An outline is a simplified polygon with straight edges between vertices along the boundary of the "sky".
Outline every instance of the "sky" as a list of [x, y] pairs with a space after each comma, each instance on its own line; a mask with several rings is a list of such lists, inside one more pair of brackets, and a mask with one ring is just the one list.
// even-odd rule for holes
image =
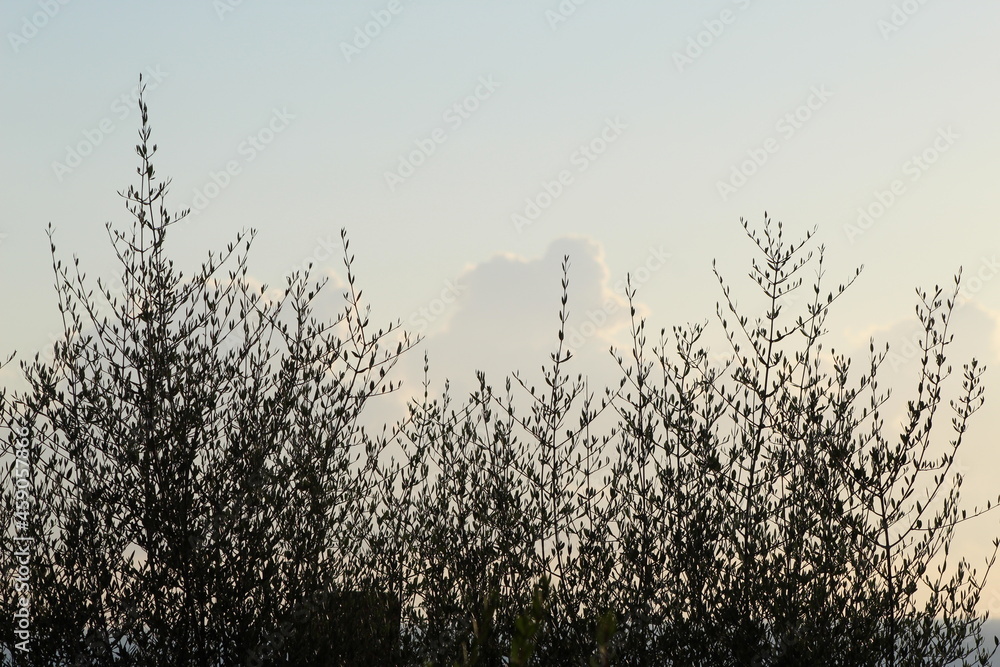
[[[77, 255], [91, 276], [114, 276], [104, 223], [129, 224], [119, 192], [134, 181], [138, 76], [143, 74], [160, 175], [172, 178], [168, 207], [193, 211], [171, 234], [174, 257], [189, 269], [249, 227], [259, 230], [250, 271], [262, 284], [281, 285], [289, 272], [313, 261], [315, 274], [330, 277], [329, 315], [340, 311], [337, 286], [344, 283], [340, 229], [345, 227], [374, 323], [399, 320], [424, 341], [396, 370], [405, 387], [396, 407], [419, 388], [423, 353], [429, 356], [434, 387], [450, 378], [456, 397], [473, 385], [475, 369], [485, 370], [498, 386], [513, 369], [536, 379], [556, 341], [561, 258], [570, 255], [570, 334], [577, 333], [575, 370], [604, 383], [617, 377], [608, 348], [629, 343], [622, 285], [631, 274], [638, 308], [652, 330], [707, 321], [713, 354], [726, 355], [714, 312], [721, 295], [713, 260], [751, 314], [764, 312], [745, 275], [754, 255], [739, 220], [759, 226], [766, 212], [793, 239], [816, 227], [815, 246], [825, 245], [828, 287], [864, 272], [830, 313], [829, 345], [865, 363], [870, 338], [899, 352], [881, 378], [902, 396], [913, 393], [918, 371], [906, 344], [920, 328], [914, 314], [917, 287], [949, 286], [961, 266], [966, 280], [954, 321], [956, 370], [973, 355], [987, 364], [987, 401], [958, 460], [970, 501], [999, 494], [995, 370], [1000, 360], [1000, 203], [996, 198], [1000, 52], [995, 46], [1000, 4], [984, 1], [883, 0], [804, 3], [732, 0], [692, 3], [592, 0], [517, 2], [398, 0], [266, 3], [254, 0], [138, 1], [6, 0], [0, 7], [4, 41], [0, 48], [0, 353], [28, 358], [61, 331], [45, 227], [51, 222], [61, 258]], [[956, 547], [978, 564], [1000, 525], [996, 513], [960, 531]], [[995, 577], [986, 601], [994, 616], [1000, 615], [1000, 577]], [[0, 378], [16, 383], [13, 365]]]

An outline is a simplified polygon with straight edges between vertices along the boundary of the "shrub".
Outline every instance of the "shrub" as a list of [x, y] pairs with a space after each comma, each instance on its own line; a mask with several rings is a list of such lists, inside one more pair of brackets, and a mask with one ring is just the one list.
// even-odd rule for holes
[[[13, 625], [2, 629], [6, 663], [34, 665], [899, 665], [987, 664], [996, 648], [985, 643], [977, 604], [998, 545], [982, 573], [949, 560], [954, 527], [989, 510], [960, 505], [961, 477], [951, 471], [970, 419], [983, 403], [982, 365], [966, 363], [947, 445], [938, 445], [954, 294], [920, 292], [917, 312], [925, 333], [920, 376], [899, 434], [887, 431], [878, 373], [886, 354], [872, 343], [864, 371], [854, 378], [848, 358], [823, 352], [826, 317], [847, 285], [824, 293], [823, 253], [784, 239], [782, 223], [743, 224], [759, 255], [749, 274], [764, 297], [763, 318], [745, 317], [719, 272], [723, 300], [717, 312], [733, 353], [725, 364], [714, 363], [702, 345], [703, 324], [661, 331], [654, 346], [633, 306], [630, 350], [613, 353], [622, 373], [619, 385], [594, 395], [563, 344], [569, 313], [569, 257], [564, 260], [557, 340], [538, 387], [517, 372], [498, 389], [478, 373], [478, 389], [459, 404], [425, 387], [400, 423], [373, 436], [360, 425], [361, 413], [376, 397], [396, 389], [389, 376], [396, 359], [418, 343], [394, 323], [373, 332], [355, 277], [346, 232], [344, 308], [332, 323], [313, 315], [324, 286], [296, 273], [276, 295], [249, 280], [250, 230], [187, 277], [169, 259], [167, 234], [178, 220], [165, 209], [166, 184], [155, 179], [148, 110], [140, 99], [139, 184], [122, 193], [134, 220], [129, 229], [107, 228], [121, 268], [118, 281], [91, 286], [77, 259], [64, 265], [50, 236], [63, 334], [50, 358], [21, 363], [29, 389], [0, 397], [0, 415], [13, 441], [28, 442], [8, 471], [30, 480], [32, 505], [25, 513], [23, 482], [5, 485], [0, 505], [25, 523], [3, 534], [3, 571], [16, 572], [21, 537], [32, 541], [30, 651], [19, 651]], [[816, 279], [799, 315], [788, 314], [807, 267], [816, 265]], [[7, 619], [18, 609], [17, 592], [8, 586], [0, 599]]]
[[134, 220], [130, 230], [107, 228], [121, 268], [119, 285], [98, 282], [96, 297], [76, 259], [68, 266], [53, 255], [59, 306], [65, 329], [51, 359], [22, 364], [30, 389], [16, 396], [6, 422], [30, 430], [35, 501], [28, 536], [34, 539], [31, 652], [17, 664], [126, 664], [131, 665], [320, 664], [332, 650], [321, 633], [302, 630], [327, 626], [365, 627], [365, 619], [351, 618], [359, 606], [332, 604], [350, 591], [395, 591], [396, 582], [364, 549], [372, 531], [373, 493], [380, 481], [377, 460], [386, 443], [363, 432], [357, 420], [370, 399], [394, 388], [386, 375], [400, 353], [413, 344], [395, 325], [373, 332], [347, 255], [348, 286], [343, 313], [333, 322], [319, 322], [312, 313], [323, 286], [297, 274], [274, 301], [247, 279], [247, 257], [254, 232], [242, 234], [220, 254], [212, 254], [194, 275], [184, 276], [168, 257], [166, 235], [175, 222], [164, 205], [167, 183], [156, 183], [147, 107], [141, 103], [139, 184], [123, 194]]

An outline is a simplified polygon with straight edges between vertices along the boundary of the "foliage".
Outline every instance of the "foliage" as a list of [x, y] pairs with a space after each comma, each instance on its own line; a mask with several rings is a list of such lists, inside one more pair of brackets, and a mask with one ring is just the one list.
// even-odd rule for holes
[[[939, 445], [954, 294], [920, 292], [917, 313], [925, 333], [921, 371], [900, 433], [888, 432], [877, 372], [887, 353], [872, 345], [863, 373], [852, 372], [850, 359], [822, 351], [826, 317], [848, 285], [823, 293], [823, 250], [784, 240], [782, 223], [743, 224], [759, 255], [749, 274], [764, 297], [764, 317], [750, 321], [717, 271], [724, 299], [717, 312], [733, 354], [720, 366], [701, 345], [704, 324], [661, 331], [654, 346], [633, 306], [631, 350], [613, 353], [622, 373], [619, 385], [596, 396], [582, 375], [570, 375], [572, 356], [563, 344], [569, 313], [569, 259], [564, 260], [558, 336], [539, 388], [516, 373], [498, 391], [480, 372], [477, 390], [456, 406], [449, 391], [433, 397], [428, 380], [402, 422], [373, 436], [360, 424], [363, 409], [396, 386], [389, 377], [396, 359], [418, 343], [395, 324], [373, 331], [343, 233], [347, 279], [343, 310], [332, 323], [314, 315], [325, 285], [296, 273], [278, 293], [252, 285], [248, 271], [251, 230], [186, 277], [168, 257], [167, 235], [176, 222], [164, 204], [168, 184], [156, 182], [147, 107], [140, 101], [139, 184], [123, 193], [134, 221], [130, 229], [107, 228], [121, 268], [120, 284], [88, 281], [76, 258], [67, 266], [51, 244], [63, 333], [51, 358], [21, 363], [29, 389], [0, 397], [3, 423], [12, 435], [28, 432], [33, 504], [23, 536], [31, 537], [31, 651], [10, 651], [5, 662], [20, 665], [866, 665], [987, 664], [995, 648], [984, 643], [977, 603], [997, 549], [981, 574], [949, 553], [955, 526], [992, 508], [963, 508], [954, 464], [971, 417], [983, 403], [982, 365], [966, 363], [947, 445]], [[815, 264], [817, 276], [800, 315], [788, 315], [803, 288], [802, 272]], [[15, 534], [4, 532], [3, 571], [14, 571]], [[18, 599], [9, 586], [0, 598], [5, 617], [12, 618]], [[3, 486], [3, 516], [17, 509], [15, 486]], [[13, 626], [3, 626], [0, 643], [14, 647]]]

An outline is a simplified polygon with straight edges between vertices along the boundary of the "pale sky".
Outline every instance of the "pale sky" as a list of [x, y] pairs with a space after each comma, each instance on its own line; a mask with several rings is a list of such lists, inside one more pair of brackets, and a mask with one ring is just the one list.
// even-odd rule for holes
[[[969, 303], [955, 316], [956, 368], [972, 353], [994, 368], [1000, 359], [1000, 239], [997, 188], [1000, 5], [982, 0], [957, 3], [880, 0], [804, 3], [739, 0], [693, 3], [583, 1], [489, 2], [438, 0], [267, 3], [256, 0], [149, 2], [6, 0], [0, 7], [5, 42], [0, 48], [0, 277], [0, 353], [30, 357], [59, 328], [45, 226], [52, 221], [63, 258], [75, 253], [92, 276], [112, 277], [104, 222], [129, 223], [118, 192], [134, 181], [137, 112], [131, 98], [140, 72], [145, 76], [160, 175], [174, 179], [168, 205], [199, 210], [172, 235], [178, 261], [189, 268], [249, 226], [260, 229], [250, 271], [272, 286], [312, 257], [319, 271], [343, 280], [338, 230], [348, 228], [359, 277], [377, 322], [398, 319], [427, 338], [399, 374], [417, 392], [419, 359], [428, 351], [436, 384], [451, 376], [457, 389], [470, 386], [475, 368], [488, 369], [496, 385], [514, 368], [536, 375], [555, 339], [560, 257], [571, 254], [570, 327], [599, 323], [581, 345], [578, 372], [614, 378], [607, 346], [625, 343], [622, 312], [599, 314], [628, 272], [641, 277], [639, 300], [652, 329], [713, 319], [719, 288], [710, 270], [713, 258], [755, 315], [747, 271], [752, 254], [738, 219], [759, 223], [765, 210], [794, 237], [817, 225], [833, 287], [864, 263], [863, 275], [828, 319], [832, 344], [865, 364], [869, 336], [897, 347], [916, 330], [914, 287], [948, 283], [961, 265], [967, 270]], [[993, 369], [986, 374], [987, 404], [961, 457], [969, 499], [997, 495], [999, 381]], [[958, 549], [979, 562], [982, 549], [1000, 530], [995, 514], [960, 534]], [[884, 368], [883, 381], [905, 397], [917, 383], [913, 364]], [[341, 307], [330, 290], [330, 314]], [[1000, 615], [1000, 592], [990, 605]]]

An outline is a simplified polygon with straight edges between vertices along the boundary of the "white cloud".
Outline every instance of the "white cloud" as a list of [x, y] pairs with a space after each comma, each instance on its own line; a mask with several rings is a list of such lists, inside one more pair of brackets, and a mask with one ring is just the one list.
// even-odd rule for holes
[[[483, 370], [494, 389], [502, 387], [507, 376], [518, 370], [528, 383], [541, 384], [541, 367], [551, 365], [550, 354], [557, 350], [563, 257], [569, 255], [567, 348], [574, 333], [573, 358], [565, 369], [575, 378], [579, 373], [589, 377], [591, 390], [598, 392], [621, 376], [608, 352], [609, 345], [626, 343], [629, 320], [628, 303], [620, 289], [626, 275], [614, 276], [607, 265], [602, 245], [590, 238], [574, 236], [555, 239], [541, 256], [531, 259], [503, 252], [467, 268], [455, 281], [462, 289], [439, 325], [429, 331], [424, 342], [401, 362], [397, 376], [405, 379], [400, 401], [421, 393], [423, 353], [429, 354], [432, 395], [439, 393], [446, 378], [450, 381], [452, 397], [461, 403], [476, 386], [475, 370]], [[649, 310], [637, 303], [637, 315], [644, 316]]]

